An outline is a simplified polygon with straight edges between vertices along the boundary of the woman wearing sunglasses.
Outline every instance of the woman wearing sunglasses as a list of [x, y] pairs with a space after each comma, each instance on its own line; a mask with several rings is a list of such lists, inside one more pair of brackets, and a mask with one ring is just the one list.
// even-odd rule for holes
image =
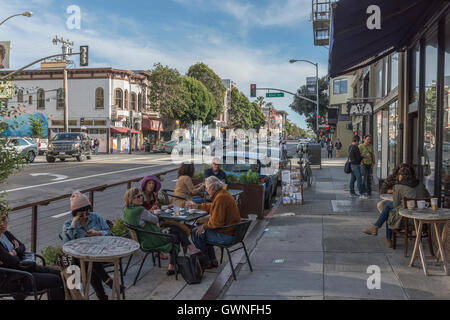
[[[89, 212], [93, 209], [88, 198], [79, 192], [76, 192], [71, 195], [70, 201], [73, 218], [66, 221], [63, 227], [63, 241], [66, 242], [72, 240], [86, 237], [103, 236], [111, 236], [113, 235], [106, 221], [98, 214], [94, 212]], [[113, 281], [106, 272], [102, 263], [93, 263], [93, 271], [91, 280], [91, 284], [99, 300], [108, 300], [108, 297], [105, 293], [102, 281], [111, 289], [113, 286]], [[79, 260], [75, 262], [79, 265]]]

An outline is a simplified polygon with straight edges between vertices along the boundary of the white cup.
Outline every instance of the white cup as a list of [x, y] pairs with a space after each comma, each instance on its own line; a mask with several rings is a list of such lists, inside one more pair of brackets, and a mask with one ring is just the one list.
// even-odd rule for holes
[[424, 201], [418, 201], [417, 203], [418, 209], [424, 209], [429, 207], [431, 205], [428, 202]]

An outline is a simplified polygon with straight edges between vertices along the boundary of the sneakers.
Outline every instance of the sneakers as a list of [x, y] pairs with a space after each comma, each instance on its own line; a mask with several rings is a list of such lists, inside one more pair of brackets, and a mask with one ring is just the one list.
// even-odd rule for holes
[[350, 198], [357, 198], [360, 197], [356, 194], [350, 194]]
[[363, 199], [369, 199], [369, 197], [367, 195], [363, 194], [358, 198]]

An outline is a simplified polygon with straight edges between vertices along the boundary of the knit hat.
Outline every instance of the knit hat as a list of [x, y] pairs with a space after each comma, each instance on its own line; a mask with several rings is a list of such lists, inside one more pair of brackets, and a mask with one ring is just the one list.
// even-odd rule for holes
[[146, 184], [150, 181], [154, 181], [155, 183], [155, 188], [154, 192], [158, 192], [161, 188], [161, 183], [159, 179], [155, 176], [145, 176], [141, 182], [141, 184], [140, 189], [143, 193], [146, 186]]
[[78, 209], [83, 208], [89, 206], [91, 206], [91, 204], [88, 198], [84, 195], [78, 191], [72, 194], [70, 198], [71, 210], [74, 211]]

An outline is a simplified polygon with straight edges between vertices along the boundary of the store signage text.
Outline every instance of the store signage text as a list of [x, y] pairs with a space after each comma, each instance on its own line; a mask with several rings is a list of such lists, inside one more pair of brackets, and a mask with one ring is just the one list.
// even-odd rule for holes
[[372, 103], [360, 103], [356, 104], [348, 104], [347, 107], [348, 111], [350, 116], [367, 115], [371, 115], [373, 112], [373, 107]]

